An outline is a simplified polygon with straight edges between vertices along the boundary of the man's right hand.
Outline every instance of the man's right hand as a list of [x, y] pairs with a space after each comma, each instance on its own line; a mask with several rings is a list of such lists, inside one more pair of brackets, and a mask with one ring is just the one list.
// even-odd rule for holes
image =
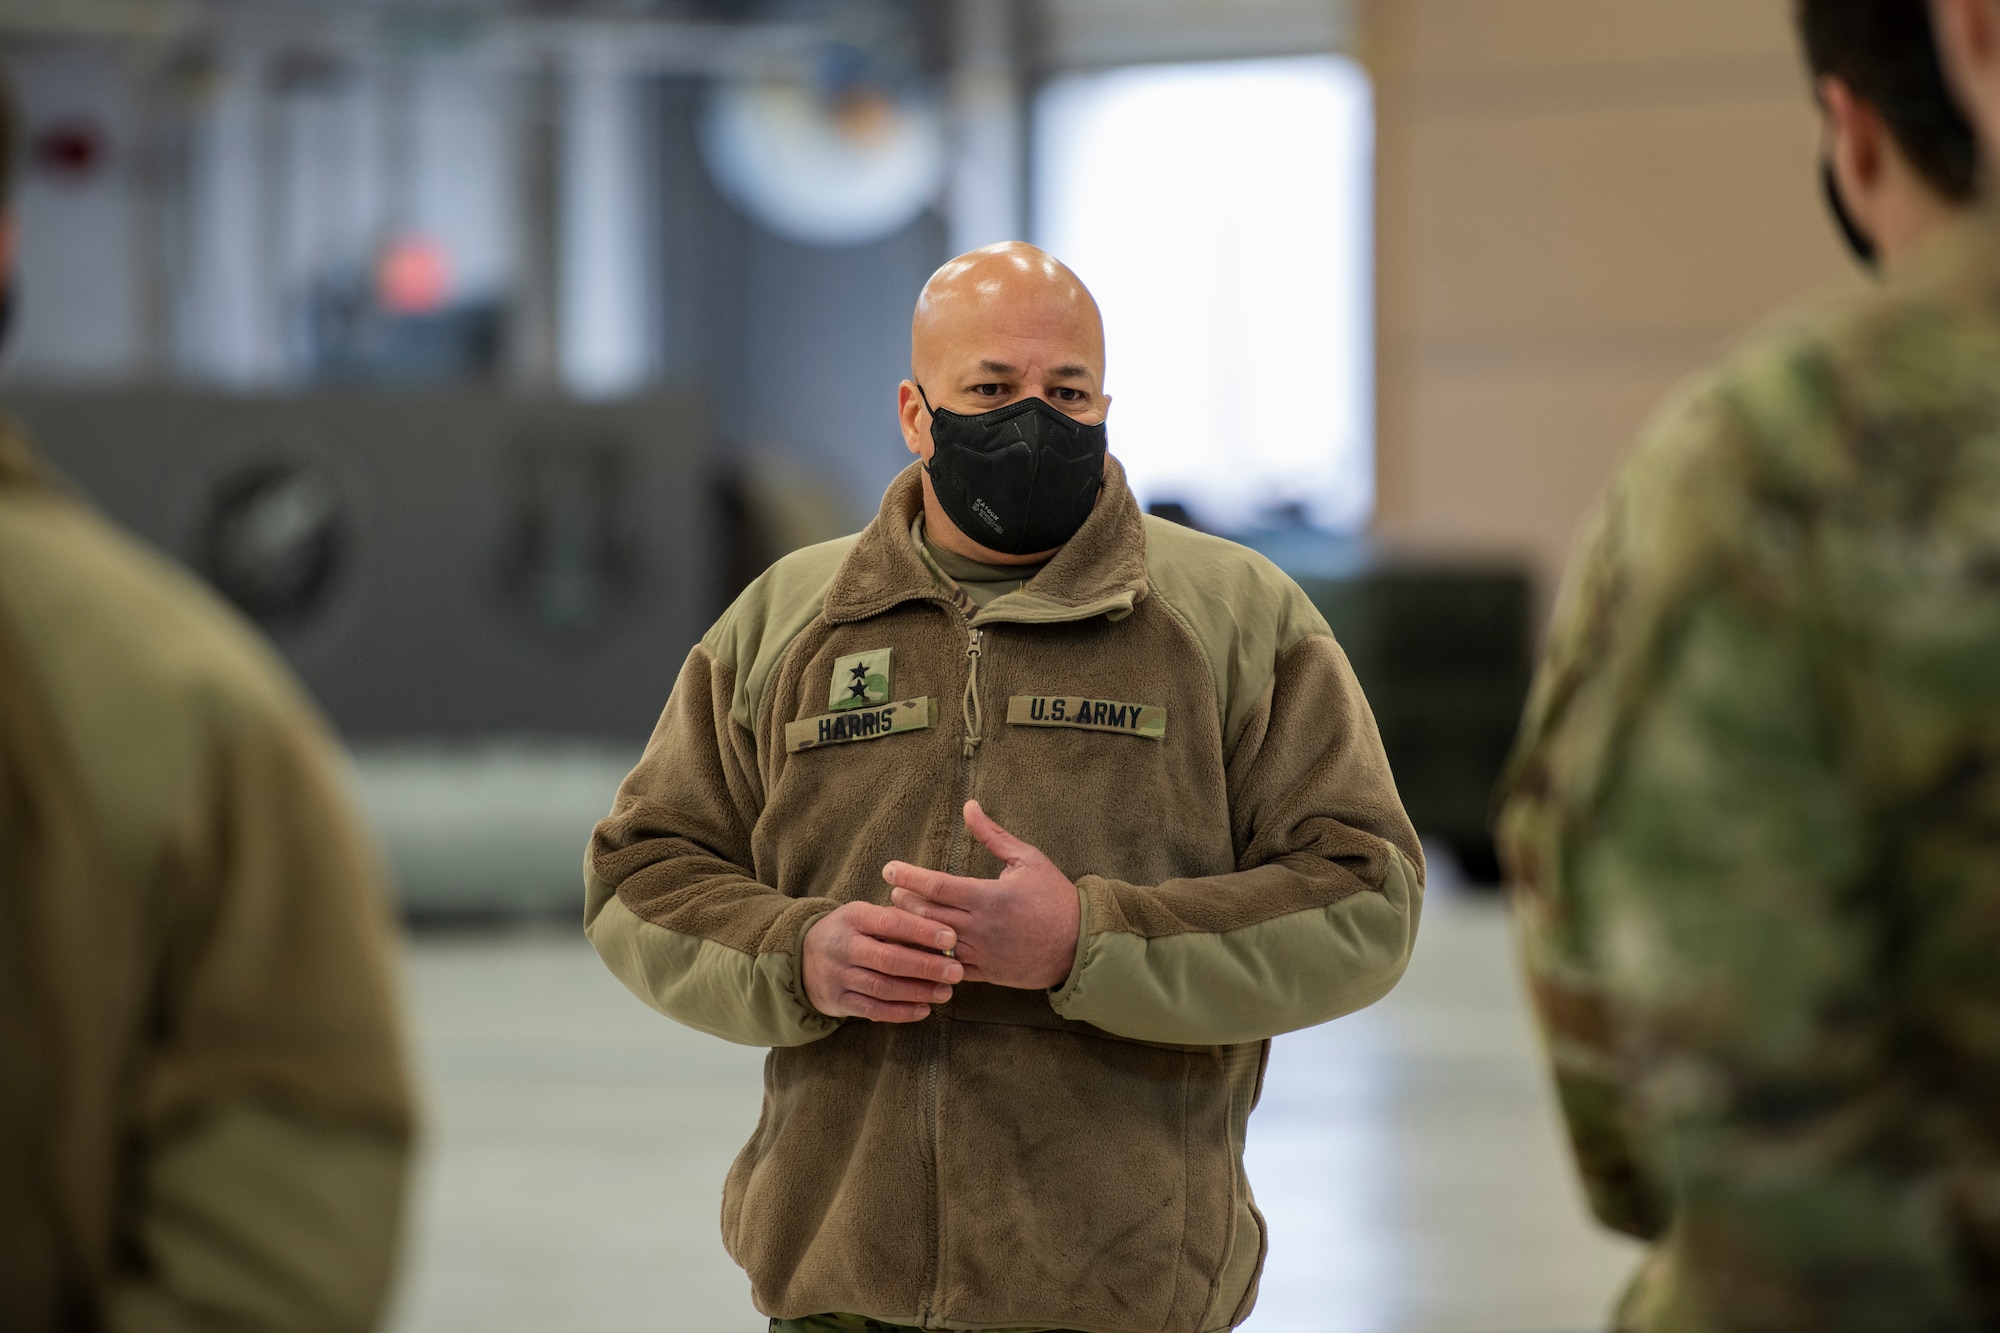
[[816, 921], [802, 941], [802, 971], [807, 997], [816, 1010], [833, 1018], [852, 1016], [882, 1022], [917, 1022], [929, 1017], [931, 1005], [950, 1000], [953, 986], [963, 978], [963, 965], [935, 951], [955, 948], [956, 934], [949, 928], [897, 908], [850, 901]]

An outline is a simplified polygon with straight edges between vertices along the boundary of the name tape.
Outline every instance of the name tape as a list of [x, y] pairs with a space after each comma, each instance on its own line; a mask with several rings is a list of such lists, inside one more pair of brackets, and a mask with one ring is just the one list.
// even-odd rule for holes
[[788, 723], [785, 730], [787, 750], [792, 753], [855, 741], [868, 740], [929, 728], [935, 723], [935, 705], [931, 698], [925, 697], [808, 718]]
[[1166, 710], [1164, 706], [1152, 706], [1070, 696], [1013, 696], [1009, 699], [1007, 722], [1017, 725], [1071, 728], [1112, 732], [1162, 740], [1166, 730]]

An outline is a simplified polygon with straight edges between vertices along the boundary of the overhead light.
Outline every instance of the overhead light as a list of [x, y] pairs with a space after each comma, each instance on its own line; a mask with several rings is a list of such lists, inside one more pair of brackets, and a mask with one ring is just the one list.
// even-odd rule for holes
[[942, 182], [946, 142], [944, 118], [934, 91], [918, 80], [892, 78], [853, 46], [831, 41], [822, 45], [805, 68], [722, 82], [712, 92], [701, 127], [701, 145], [709, 170], [725, 197], [765, 227], [788, 239], [819, 246], [854, 246], [880, 240], [904, 228], [935, 200]]

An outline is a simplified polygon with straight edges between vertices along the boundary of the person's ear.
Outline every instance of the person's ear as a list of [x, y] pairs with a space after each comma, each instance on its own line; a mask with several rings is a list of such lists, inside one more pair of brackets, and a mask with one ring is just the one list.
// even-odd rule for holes
[[2000, 0], [1930, 0], [1932, 25], [1940, 59], [1947, 81], [1990, 145], [2000, 140], [2000, 47]]
[[927, 462], [934, 446], [928, 431], [928, 415], [914, 381], [906, 379], [900, 383], [898, 394], [899, 421], [906, 446], [912, 454]]
[[[1949, 79], [1956, 84], [1962, 79], [1973, 79], [1984, 73], [1990, 76], [1996, 63], [2000, 63], [2000, 4], [1993, 0], [1930, 0], [1932, 26], [1939, 49], [1940, 61]], [[1963, 93], [1970, 90], [1961, 85], [1957, 90]]]
[[1829, 158], [1847, 207], [1858, 215], [1871, 211], [1867, 206], [1879, 189], [1886, 166], [1887, 128], [1877, 112], [1837, 76], [1827, 75], [1819, 80], [1818, 91], [1827, 126]]

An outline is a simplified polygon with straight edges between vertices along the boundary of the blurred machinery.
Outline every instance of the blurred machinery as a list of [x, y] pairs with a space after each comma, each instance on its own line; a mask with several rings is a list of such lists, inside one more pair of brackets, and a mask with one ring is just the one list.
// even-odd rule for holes
[[1344, 578], [1302, 577], [1300, 582], [1327, 619], [1348, 654], [1375, 715], [1405, 808], [1420, 834], [1446, 843], [1469, 881], [1496, 885], [1501, 878], [1491, 830], [1492, 794], [1515, 739], [1529, 686], [1532, 661], [1532, 588], [1524, 569], [1385, 559]]
[[359, 741], [536, 733], [634, 742], [648, 731], [687, 651], [713, 611], [708, 460], [698, 402], [674, 393], [591, 405], [494, 393], [225, 396], [161, 391], [66, 393], [40, 390], [9, 395], [48, 459], [123, 524], [203, 575], [270, 633], [346, 737]]
[[719, 578], [711, 464], [698, 400], [672, 392], [595, 405], [502, 393], [223, 395], [171, 391], [37, 392], [8, 395], [48, 460], [126, 527], [207, 579], [272, 637], [350, 743], [359, 798], [395, 868], [403, 913], [417, 921], [574, 912], [581, 847], [648, 734], [689, 649], [713, 615]]
[[[1534, 580], [1524, 563], [1380, 549], [1366, 538], [1331, 534], [1305, 525], [1296, 507], [1272, 513], [1273, 525], [1239, 535], [1297, 580], [1327, 620], [1353, 667], [1374, 713], [1404, 806], [1421, 836], [1447, 846], [1469, 882], [1494, 886], [1502, 879], [1491, 830], [1492, 794], [1515, 739], [1531, 681], [1534, 646]], [[1151, 512], [1174, 521], [1188, 522], [1183, 505], [1154, 504]]]

